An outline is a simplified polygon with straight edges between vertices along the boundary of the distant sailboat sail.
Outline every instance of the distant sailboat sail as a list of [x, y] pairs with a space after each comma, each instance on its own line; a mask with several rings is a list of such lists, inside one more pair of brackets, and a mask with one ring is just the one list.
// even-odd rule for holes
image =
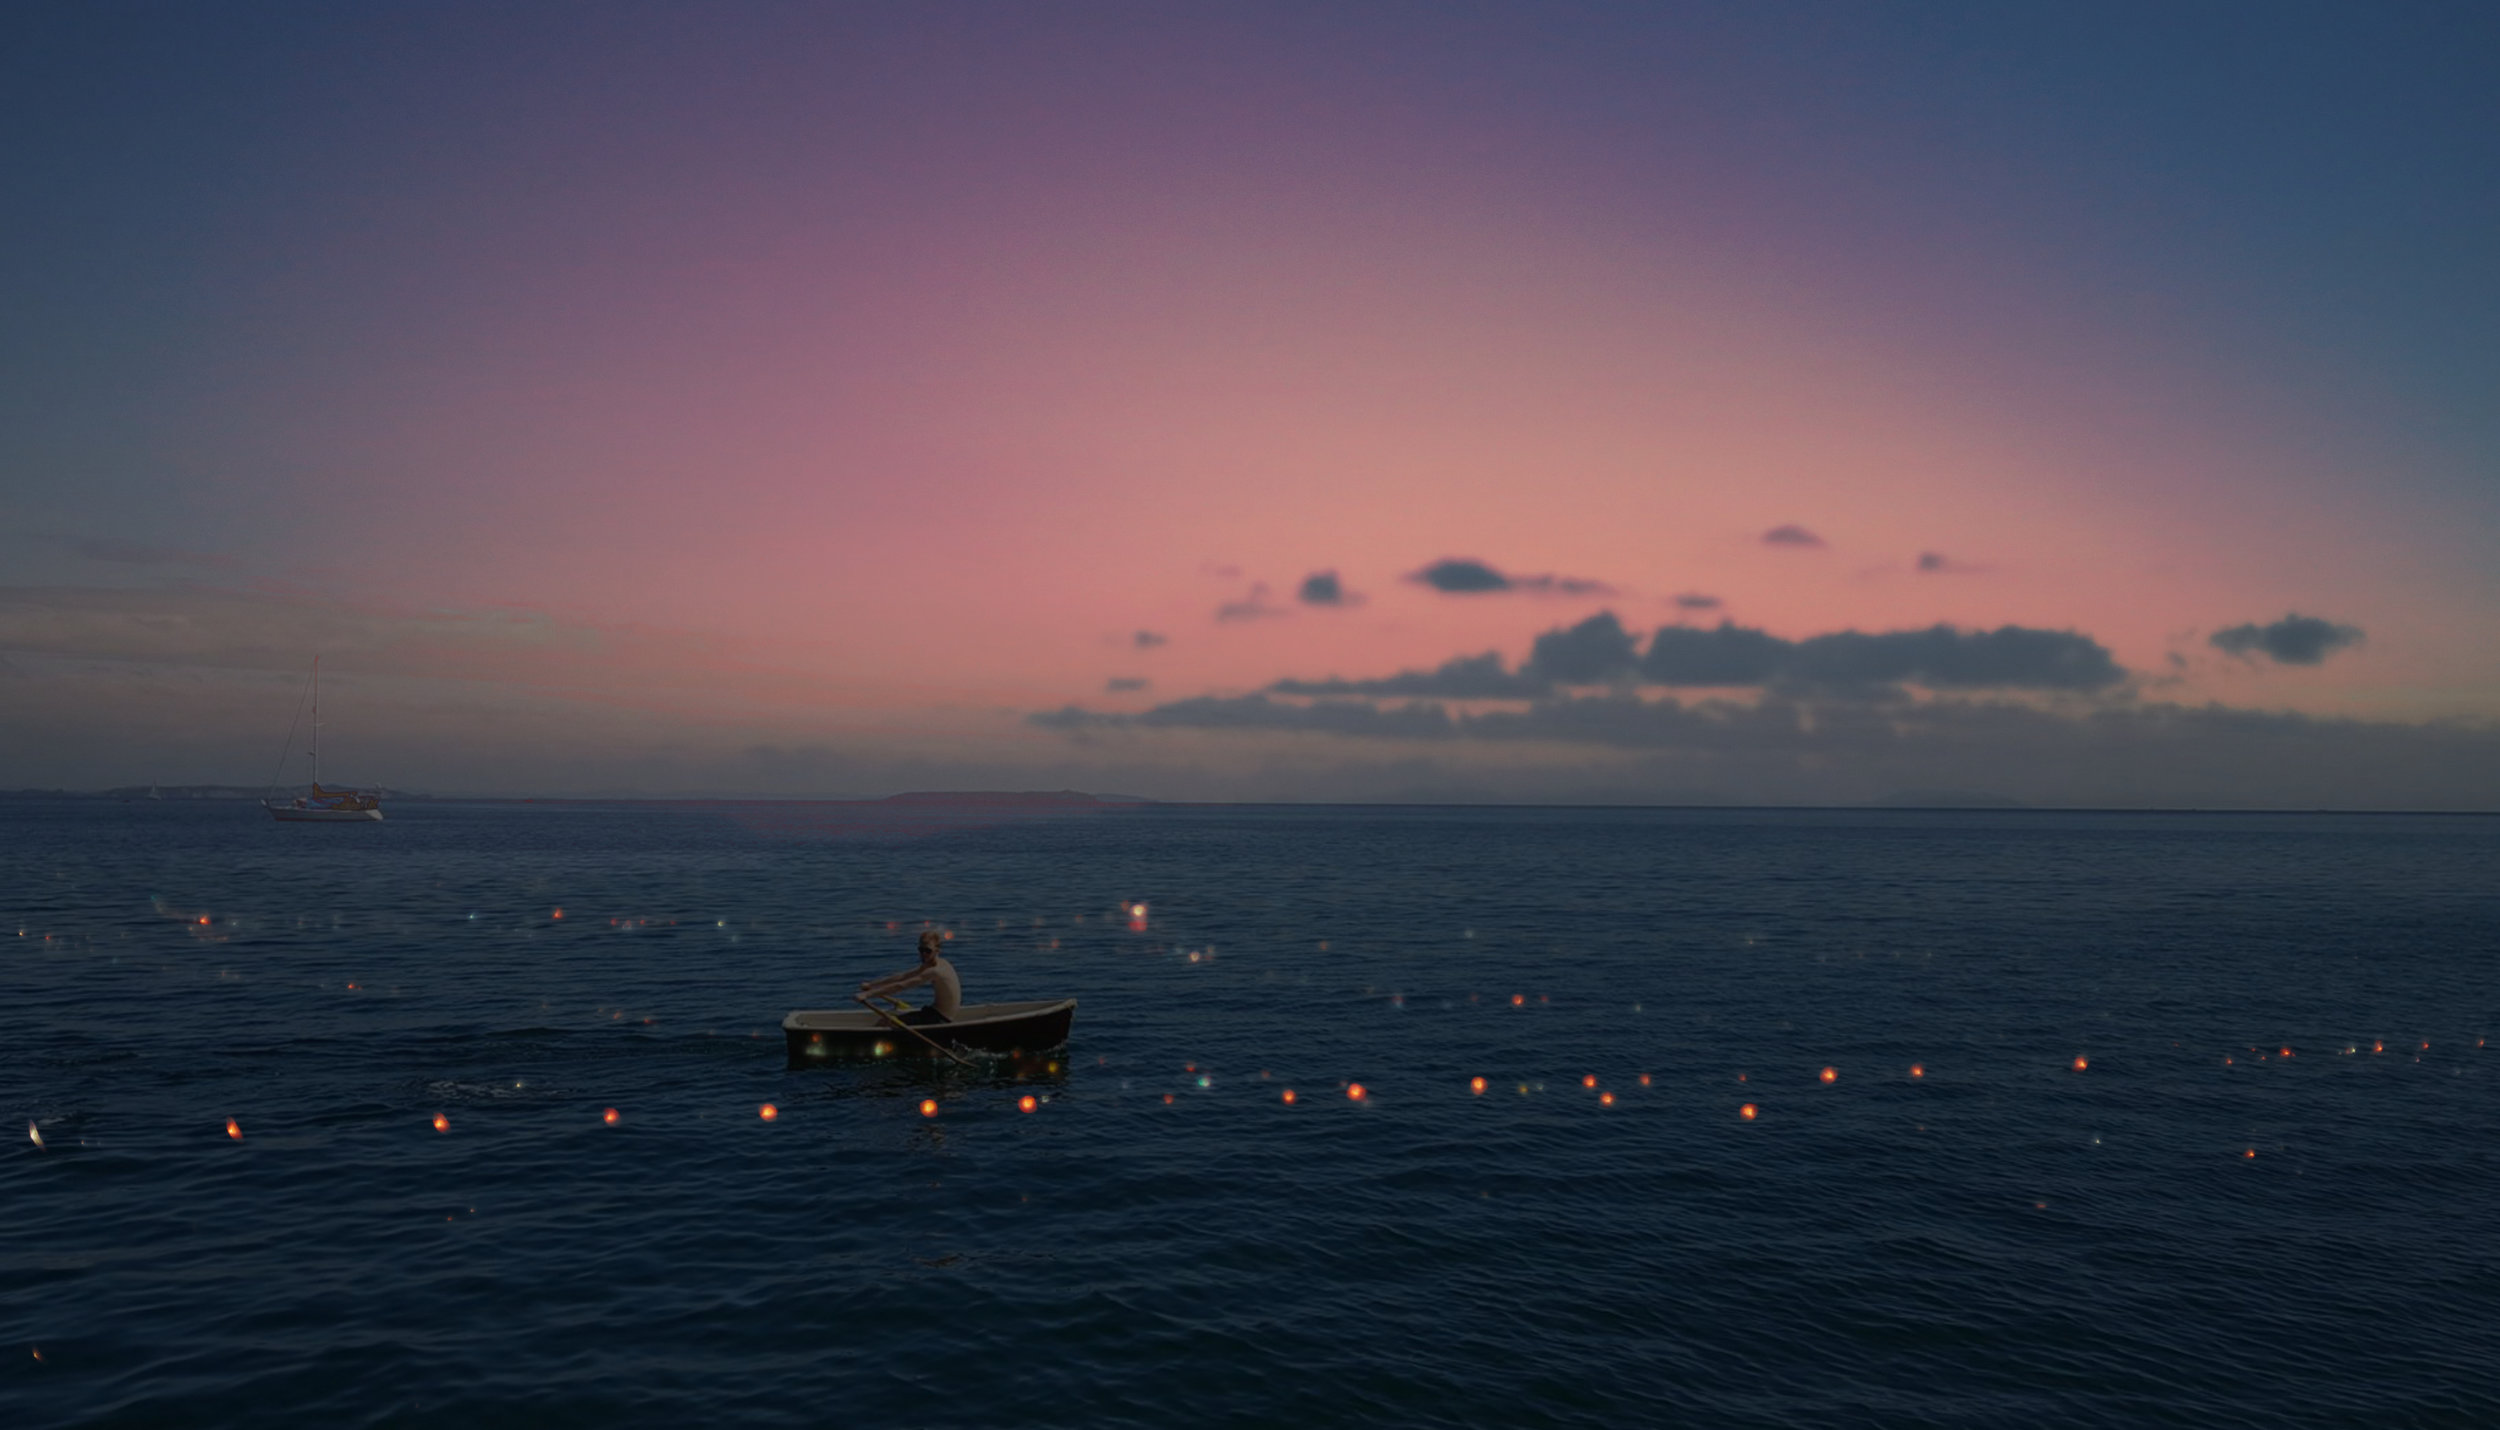
[[[310, 686], [312, 719], [309, 752], [312, 780], [310, 793], [287, 800], [264, 796], [263, 807], [277, 820], [288, 822], [348, 822], [379, 821], [384, 817], [376, 794], [361, 791], [324, 789], [319, 780], [318, 751], [321, 722], [319, 707], [319, 657], [315, 658]], [[280, 758], [279, 773], [283, 771], [293, 741], [295, 728], [292, 724]], [[273, 775], [271, 793], [275, 790], [277, 776]], [[299, 700], [299, 720], [303, 706]]]

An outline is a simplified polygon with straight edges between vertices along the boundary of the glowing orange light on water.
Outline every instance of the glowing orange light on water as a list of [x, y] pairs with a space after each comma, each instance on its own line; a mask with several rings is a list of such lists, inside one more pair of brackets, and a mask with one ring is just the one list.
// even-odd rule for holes
[[1487, 1085], [1486, 1079], [1480, 1075], [1471, 1079], [1469, 1086], [1472, 1094], [1480, 1095], [1485, 1092]]
[[1147, 917], [1148, 911], [1148, 905], [1142, 902], [1130, 904], [1129, 913], [1131, 917], [1141, 919]]
[[1589, 1075], [1585, 1075], [1582, 1081], [1584, 1088], [1596, 1088], [1598, 1080], [1593, 1073]]
[[1019, 1110], [1028, 1114], [1036, 1111], [1038, 1106], [1038, 1099], [1030, 1093], [1020, 1098], [1018, 1104]]
[[767, 1121], [776, 1120], [779, 1114], [779, 1110], [775, 1104], [768, 1102], [759, 1107], [759, 1118]]
[[564, 911], [561, 907], [553, 908], [551, 917], [555, 920], [560, 920], [565, 916]]
[[1837, 1077], [1836, 1069], [1827, 1065], [1818, 1072], [1818, 1079], [1825, 1084], [1831, 1084], [1835, 1082]]
[[620, 1115], [617, 1109], [611, 1107], [604, 1109], [602, 1116], [603, 1122], [608, 1125], [616, 1125], [620, 1119]]
[[1739, 1115], [1744, 1120], [1755, 1120], [1757, 1116], [1757, 1106], [1749, 1102], [1740, 1106]]
[[243, 1135], [236, 1119], [230, 1117], [226, 1122], [226, 1132], [231, 1139], [241, 1140]]
[[1510, 1000], [1513, 1006], [1524, 1006], [1525, 999], [1523, 995], [1517, 994], [1513, 994]]
[[1913, 1063], [1909, 1069], [1909, 1076], [1914, 1079], [1923, 1078], [1924, 1074], [1923, 1064]]
[[2072, 1070], [2079, 1072], [2086, 1070], [2088, 1066], [2088, 1059], [2083, 1056], [2077, 1056], [2072, 1061]]
[[1171, 1105], [1174, 1101], [1174, 1095], [1170, 1093], [1165, 1093], [1162, 1099], [1166, 1105]]
[[431, 1126], [439, 1133], [444, 1133], [448, 1131], [448, 1119], [446, 1115], [439, 1113], [433, 1117]]
[[1360, 1102], [1366, 1098], [1367, 1092], [1363, 1085], [1358, 1082], [1350, 1085], [1347, 1090], [1347, 1095], [1350, 1100]]
[[919, 1112], [925, 1118], [934, 1118], [938, 1112], [938, 1102], [934, 1099], [923, 1099], [919, 1105]]
[[2252, 1158], [2256, 1155], [2253, 1148], [2245, 1150], [2243, 1154], [2244, 1158]]
[[1288, 1088], [1282, 1091], [1281, 1100], [1284, 1104], [1291, 1105], [1297, 1101], [1297, 1095], [1294, 1089]]
[[2294, 1056], [2293, 1051], [2289, 1047], [2284, 1047], [2279, 1050], [2281, 1056], [2285, 1058], [2289, 1058]]
[[1600, 1094], [1599, 1100], [1602, 1106], [1612, 1106], [1615, 1100], [1615, 1093], [1608, 1091]]
[[209, 916], [203, 915], [197, 918], [196, 923], [203, 926], [210, 924], [211, 920]]
[[2426, 1041], [2424, 1041], [2419, 1044], [2420, 1050], [2427, 1050], [2431, 1045]]
[[2383, 1041], [2375, 1041], [2372, 1050], [2374, 1054], [2384, 1052], [2384, 1045]]

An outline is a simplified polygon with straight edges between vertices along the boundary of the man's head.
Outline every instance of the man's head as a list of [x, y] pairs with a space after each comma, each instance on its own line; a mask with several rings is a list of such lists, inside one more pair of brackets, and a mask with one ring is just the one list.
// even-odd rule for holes
[[919, 956], [924, 964], [934, 961], [940, 955], [943, 938], [942, 932], [934, 929], [924, 931], [919, 937], [918, 946]]

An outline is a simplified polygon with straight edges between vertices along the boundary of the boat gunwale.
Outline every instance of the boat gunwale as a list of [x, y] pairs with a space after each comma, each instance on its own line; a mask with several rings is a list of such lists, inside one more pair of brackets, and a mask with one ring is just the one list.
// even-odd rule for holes
[[[1079, 1001], [1073, 998], [970, 1005], [970, 1009], [985, 1010], [982, 1016], [956, 1018], [941, 1024], [910, 1025], [928, 1031], [980, 1028], [1050, 1016], [1064, 1009], [1072, 1010]], [[872, 1032], [891, 1026], [872, 1009], [799, 1009], [786, 1014], [781, 1025], [785, 1032]], [[839, 1022], [801, 1022], [805, 1019], [843, 1019]], [[1011, 1012], [989, 1012], [1002, 1009], [1016, 1010]]]

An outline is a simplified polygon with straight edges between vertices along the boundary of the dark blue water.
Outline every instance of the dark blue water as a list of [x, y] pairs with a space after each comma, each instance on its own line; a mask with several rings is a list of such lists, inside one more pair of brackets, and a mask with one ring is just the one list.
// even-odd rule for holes
[[[0, 1423], [146, 1425], [2460, 1425], [2500, 1425], [2500, 1047], [2500, 819], [2402, 817], [1466, 810], [1151, 809], [884, 838], [796, 811], [404, 804], [374, 827], [279, 826], [234, 805], [0, 802], [0, 1102], [14, 1150], [0, 1158]], [[785, 1069], [777, 1019], [904, 965], [923, 920], [949, 927], [972, 1001], [1074, 995], [1083, 1001], [1061, 1070]]]

